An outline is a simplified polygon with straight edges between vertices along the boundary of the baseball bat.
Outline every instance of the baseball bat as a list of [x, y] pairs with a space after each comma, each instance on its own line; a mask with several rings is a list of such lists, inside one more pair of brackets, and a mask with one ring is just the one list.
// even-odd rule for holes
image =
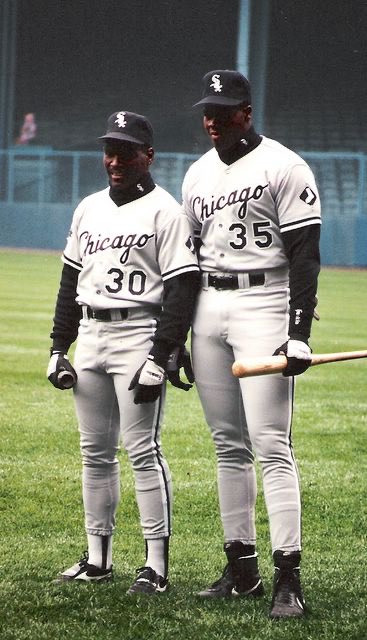
[[[287, 358], [282, 354], [277, 356], [263, 356], [239, 359], [234, 362], [232, 366], [232, 372], [234, 376], [239, 378], [272, 374], [283, 371], [287, 365]], [[361, 351], [342, 352], [318, 354], [312, 354], [311, 359], [311, 366], [334, 362], [342, 361], [367, 357], [367, 350]]]
[[75, 384], [76, 382], [76, 378], [71, 372], [66, 370], [61, 370], [57, 377], [57, 380], [60, 385], [64, 389], [68, 389], [72, 388]]

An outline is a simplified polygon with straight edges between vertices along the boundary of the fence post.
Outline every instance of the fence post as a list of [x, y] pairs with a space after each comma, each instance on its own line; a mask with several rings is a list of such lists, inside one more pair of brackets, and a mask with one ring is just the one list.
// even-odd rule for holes
[[79, 189], [80, 167], [80, 154], [77, 152], [73, 152], [72, 173], [72, 202], [73, 206], [77, 201], [79, 196]]
[[364, 202], [365, 198], [366, 182], [366, 170], [367, 156], [364, 154], [360, 154], [358, 159], [359, 161], [358, 187], [358, 206], [357, 208], [358, 212], [358, 216], [367, 215], [367, 209], [365, 210]]
[[11, 204], [14, 202], [14, 153], [10, 150], [8, 151], [7, 176], [7, 202]]

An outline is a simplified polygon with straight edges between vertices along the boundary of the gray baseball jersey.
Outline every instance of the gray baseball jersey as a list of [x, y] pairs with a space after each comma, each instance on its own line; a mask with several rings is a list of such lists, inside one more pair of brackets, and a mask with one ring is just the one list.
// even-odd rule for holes
[[108, 188], [87, 197], [81, 202], [75, 211], [69, 236], [63, 256], [64, 262], [81, 271], [78, 282], [76, 302], [97, 309], [131, 307], [149, 304], [160, 305], [162, 300], [163, 282], [170, 278], [197, 268], [193, 253], [189, 227], [178, 204], [170, 194], [157, 185], [151, 192], [140, 198], [125, 204], [123, 212], [110, 198]]
[[263, 137], [261, 143], [249, 154], [228, 166], [220, 160], [215, 149], [209, 151], [190, 167], [184, 179], [183, 192], [185, 210], [191, 221], [196, 235], [201, 238], [200, 265], [203, 271], [244, 271], [272, 269], [288, 265], [281, 237], [282, 232], [321, 222], [320, 215], [320, 203], [314, 177], [308, 165], [295, 153], [274, 140]]

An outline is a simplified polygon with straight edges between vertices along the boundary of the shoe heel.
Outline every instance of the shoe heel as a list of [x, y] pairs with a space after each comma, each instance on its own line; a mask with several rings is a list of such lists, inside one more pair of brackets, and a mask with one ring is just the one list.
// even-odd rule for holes
[[233, 588], [232, 593], [233, 596], [238, 597], [255, 597], [253, 598], [264, 596], [265, 592], [261, 578], [252, 588], [242, 591], [237, 591], [236, 588]]
[[253, 596], [254, 597], [260, 597], [264, 596], [265, 592], [264, 587], [262, 581], [260, 581], [253, 591], [251, 591], [249, 595]]

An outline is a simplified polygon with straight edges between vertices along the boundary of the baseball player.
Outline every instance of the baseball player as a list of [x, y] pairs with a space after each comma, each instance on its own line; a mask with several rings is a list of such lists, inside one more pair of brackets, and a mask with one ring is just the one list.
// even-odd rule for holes
[[[179, 370], [183, 365], [188, 379], [193, 382], [190, 358], [184, 347], [199, 283], [199, 270], [187, 218], [182, 214], [180, 206], [167, 192], [155, 184], [149, 171], [154, 155], [152, 126], [143, 115], [121, 110], [108, 117], [107, 133], [100, 138], [104, 145], [104, 163], [110, 186], [85, 198], [76, 209], [62, 259], [64, 263], [51, 336], [53, 341], [47, 375], [54, 386], [62, 389], [73, 385], [76, 411], [79, 425], [83, 472], [82, 483], [88, 551], [81, 560], [60, 574], [56, 581], [104, 581], [112, 578], [112, 536], [115, 526], [115, 516], [120, 497], [120, 473], [118, 456], [120, 437], [127, 452], [134, 472], [137, 501], [146, 550], [146, 559], [128, 593], [133, 594], [152, 594], [164, 592], [168, 585], [168, 545], [171, 532], [172, 494], [170, 471], [161, 448], [161, 429], [167, 376], [174, 386], [187, 390], [192, 386], [180, 380]], [[70, 345], [77, 339], [73, 366], [67, 356]]]
[[[309, 368], [311, 353], [308, 343], [315, 304], [319, 267], [320, 202], [313, 174], [303, 159], [277, 142], [257, 134], [252, 124], [250, 85], [244, 76], [234, 70], [213, 70], [205, 75], [203, 97], [197, 104], [203, 109], [203, 125], [214, 146], [189, 168], [183, 182], [183, 204], [198, 243], [202, 285], [193, 322], [192, 343], [193, 364], [199, 396], [211, 431], [217, 454], [219, 499], [227, 564], [222, 576], [198, 595], [210, 598], [237, 595], [261, 596], [264, 590], [257, 563], [255, 520], [256, 483], [254, 460], [255, 455], [261, 466], [275, 568], [271, 617], [303, 616], [305, 609], [299, 575], [301, 551], [301, 517], [298, 475], [292, 448], [291, 435], [294, 377]], [[288, 363], [284, 374], [238, 379], [231, 374], [232, 361], [245, 357], [276, 354], [284, 352]]]

